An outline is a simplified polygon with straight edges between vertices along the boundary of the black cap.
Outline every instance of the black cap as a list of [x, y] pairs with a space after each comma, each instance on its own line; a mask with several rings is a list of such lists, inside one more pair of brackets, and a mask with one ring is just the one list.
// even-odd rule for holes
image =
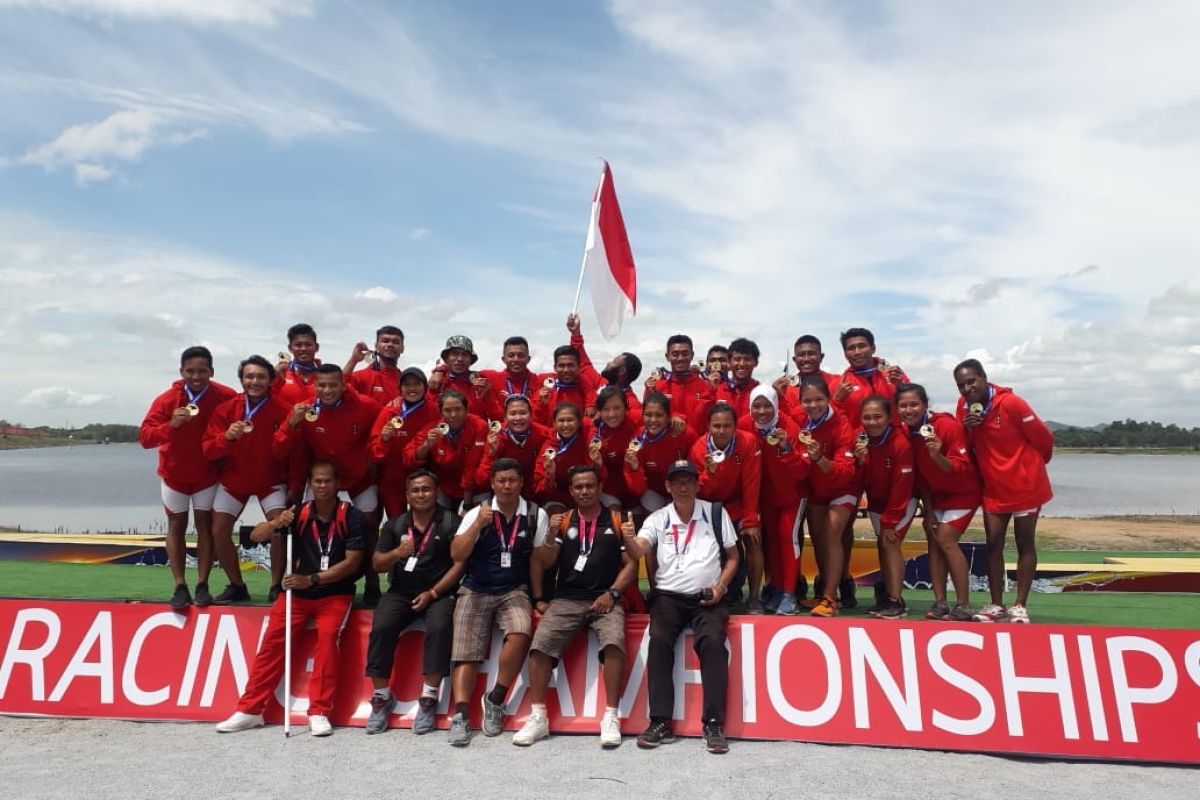
[[423, 383], [427, 388], [428, 384], [428, 380], [424, 372], [419, 367], [411, 366], [404, 369], [401, 373], [399, 380], [402, 384], [407, 377], [415, 377]]
[[699, 477], [699, 472], [695, 465], [691, 461], [684, 459], [674, 461], [667, 469], [666, 476], [668, 480], [675, 475], [684, 473]]

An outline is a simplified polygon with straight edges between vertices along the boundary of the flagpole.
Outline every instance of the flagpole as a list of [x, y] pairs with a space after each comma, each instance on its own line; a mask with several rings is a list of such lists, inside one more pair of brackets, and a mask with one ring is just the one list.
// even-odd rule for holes
[[608, 166], [606, 161], [603, 161], [604, 167], [594, 196], [587, 237], [585, 239], [585, 246], [575, 295], [572, 307], [571, 315], [576, 316], [581, 295], [584, 276], [586, 270], [587, 256], [592, 233], [596, 226], [600, 192], [606, 175]]

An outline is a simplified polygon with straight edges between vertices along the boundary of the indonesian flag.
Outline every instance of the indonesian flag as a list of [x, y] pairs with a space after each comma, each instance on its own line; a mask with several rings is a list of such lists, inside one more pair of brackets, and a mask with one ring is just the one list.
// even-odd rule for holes
[[591, 295], [600, 330], [605, 338], [611, 339], [619, 333], [624, 319], [636, 312], [636, 278], [635, 265], [616, 194], [610, 167], [605, 161], [604, 170], [594, 196], [582, 268], [589, 273]]

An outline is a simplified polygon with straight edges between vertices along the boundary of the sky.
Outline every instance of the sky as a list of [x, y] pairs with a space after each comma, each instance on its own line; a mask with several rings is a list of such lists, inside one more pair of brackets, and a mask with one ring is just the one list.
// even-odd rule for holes
[[824, 343], [827, 371], [845, 368], [837, 333], [855, 325], [874, 330], [880, 355], [904, 367], [944, 410], [955, 400], [951, 366], [973, 356], [1050, 420], [1086, 425], [1128, 417], [1200, 426], [1200, 48], [1200, 3], [721, 2], [701, 0], [401, 4], [312, 0], [0, 0], [0, 370], [0, 417], [29, 425], [140, 421], [151, 398], [177, 377], [179, 351], [198, 342], [214, 350], [218, 380], [236, 385], [236, 363], [250, 353], [276, 354], [294, 321], [315, 325], [325, 358], [339, 363], [382, 323], [405, 329], [408, 362], [429, 368], [450, 334], [470, 335], [485, 367], [498, 367], [501, 341], [515, 333], [531, 339], [534, 367], [546, 370], [553, 347], [564, 342], [601, 157], [610, 162], [638, 269], [638, 311], [613, 342], [599, 337], [586, 288], [581, 309], [589, 349], [598, 361], [627, 349], [656, 366], [672, 333], [688, 332], [700, 348], [748, 335], [763, 349], [758, 377], [776, 377], [797, 335], [815, 333]]

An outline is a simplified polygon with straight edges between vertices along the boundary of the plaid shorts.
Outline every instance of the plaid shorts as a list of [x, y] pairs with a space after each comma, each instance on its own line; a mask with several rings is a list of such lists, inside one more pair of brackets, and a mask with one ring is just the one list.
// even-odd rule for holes
[[474, 662], [483, 661], [491, 639], [493, 622], [499, 626], [505, 638], [514, 634], [532, 635], [532, 610], [526, 587], [522, 586], [503, 594], [479, 593], [462, 586], [459, 590], [454, 613], [453, 638], [451, 658], [453, 662]]
[[623, 607], [619, 600], [608, 614], [594, 615], [589, 613], [592, 602], [585, 600], [556, 599], [551, 602], [546, 612], [540, 619], [530, 648], [558, 661], [580, 629], [590, 628], [596, 633], [601, 651], [607, 647], [612, 646], [625, 653], [624, 640], [625, 616]]

